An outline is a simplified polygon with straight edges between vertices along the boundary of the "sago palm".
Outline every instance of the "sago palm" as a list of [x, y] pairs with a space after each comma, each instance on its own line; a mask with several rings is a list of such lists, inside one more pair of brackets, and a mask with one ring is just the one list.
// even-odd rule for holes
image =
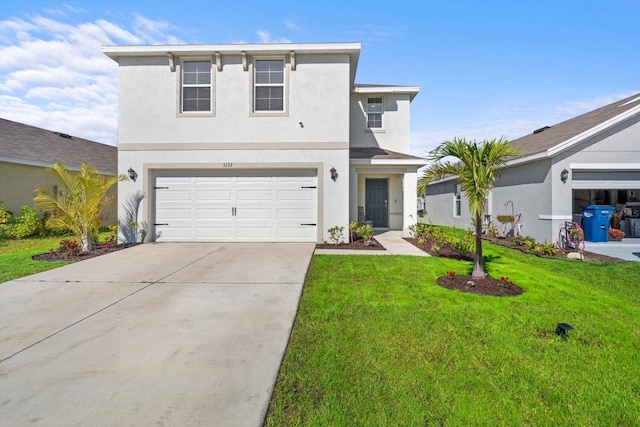
[[83, 253], [92, 249], [92, 238], [97, 234], [100, 224], [100, 216], [103, 208], [113, 201], [115, 196], [107, 194], [108, 190], [118, 182], [128, 179], [126, 175], [112, 176], [101, 175], [92, 166], [81, 164], [80, 172], [70, 171], [59, 163], [55, 163], [53, 168], [47, 168], [48, 172], [56, 182], [58, 186], [58, 192], [41, 189], [36, 189], [35, 206], [40, 209], [51, 213], [46, 225], [54, 229], [70, 231], [80, 239]]
[[[502, 137], [494, 140], [478, 142], [455, 138], [451, 141], [445, 141], [429, 153], [428, 159], [433, 162], [419, 179], [418, 190], [421, 194], [425, 193], [429, 182], [449, 176], [457, 176], [459, 180], [461, 189], [468, 202], [470, 211], [475, 218], [476, 245], [474, 266], [472, 276], [476, 278], [486, 277], [483, 260], [481, 235], [482, 229], [482, 214], [488, 193], [494, 187], [494, 183], [506, 166], [507, 159], [516, 155], [520, 152]], [[452, 156], [457, 161], [444, 161]]]

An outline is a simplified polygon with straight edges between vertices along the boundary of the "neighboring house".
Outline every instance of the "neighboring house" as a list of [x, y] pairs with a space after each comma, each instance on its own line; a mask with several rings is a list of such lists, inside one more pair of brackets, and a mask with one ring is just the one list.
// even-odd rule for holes
[[[5, 209], [19, 216], [23, 205], [32, 206], [36, 187], [57, 191], [56, 183], [46, 170], [57, 162], [72, 170], [79, 170], [81, 163], [89, 164], [105, 175], [115, 175], [117, 171], [117, 147], [103, 144], [69, 135], [64, 133], [51, 131], [0, 118], [0, 197]], [[116, 204], [112, 203], [103, 213], [103, 225], [116, 224]]]
[[[508, 162], [508, 167], [497, 181], [489, 196], [485, 212], [495, 220], [497, 214], [521, 214], [522, 232], [540, 241], [556, 242], [561, 228], [568, 222], [579, 220], [583, 207], [594, 204], [616, 206], [619, 213], [625, 203], [640, 201], [640, 93], [555, 125], [546, 126], [511, 142], [522, 151], [518, 157]], [[429, 184], [426, 196], [427, 220], [431, 219], [433, 223], [468, 228], [472, 225], [467, 202], [461, 193], [457, 180], [452, 177]], [[630, 230], [627, 226], [627, 235], [631, 235]]]
[[145, 193], [138, 222], [148, 224], [148, 233], [154, 241], [174, 241], [321, 242], [328, 239], [328, 228], [344, 225], [348, 237], [348, 222], [366, 218], [377, 228], [405, 230], [415, 221], [417, 170], [426, 160], [408, 154], [410, 104], [420, 89], [415, 87], [354, 84], [360, 49], [360, 43], [299, 44], [174, 45], [170, 46], [105, 46], [102, 51], [118, 63], [120, 77], [118, 151], [120, 173], [135, 170], [138, 180], [119, 183], [119, 206], [122, 213], [137, 192]]

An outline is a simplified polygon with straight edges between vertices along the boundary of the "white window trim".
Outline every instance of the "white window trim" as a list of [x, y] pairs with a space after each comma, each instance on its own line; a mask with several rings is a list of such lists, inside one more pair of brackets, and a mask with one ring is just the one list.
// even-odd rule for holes
[[[385, 133], [385, 100], [384, 96], [380, 95], [372, 95], [366, 97], [363, 102], [363, 110], [365, 114], [365, 132], [374, 133]], [[372, 128], [368, 127], [369, 119], [368, 104], [369, 106], [369, 99], [374, 99], [372, 98], [377, 98], [381, 99], [382, 110], [379, 114], [381, 115], [381, 127]]]
[[[460, 218], [462, 215], [462, 192], [461, 188], [460, 188], [460, 192], [459, 196], [457, 195], [458, 191], [458, 187], [460, 187], [460, 184], [455, 184], [453, 198], [453, 217], [456, 218]], [[457, 207], [458, 201], [460, 204], [460, 211], [458, 214], [457, 210]]]
[[[216, 67], [214, 67], [215, 59], [208, 57], [186, 57], [179, 60], [179, 72], [176, 73], [177, 77], [177, 117], [201, 117], [205, 116], [208, 117], [215, 116], [216, 106], [216, 92], [215, 88], [216, 78]], [[183, 66], [184, 62], [192, 62], [195, 61], [209, 61], [211, 65], [210, 82], [210, 111], [183, 111]], [[189, 85], [189, 87], [196, 87], [196, 85]], [[203, 87], [207, 85], [197, 85]]]
[[[252, 57], [249, 63], [249, 74], [250, 78], [249, 87], [249, 116], [256, 117], [289, 117], [289, 81], [290, 63], [285, 56], [255, 56], [257, 57]], [[283, 110], [279, 111], [255, 111], [255, 84], [254, 86], [255, 72], [254, 70], [255, 62], [260, 60], [282, 60], [284, 64], [283, 95]]]

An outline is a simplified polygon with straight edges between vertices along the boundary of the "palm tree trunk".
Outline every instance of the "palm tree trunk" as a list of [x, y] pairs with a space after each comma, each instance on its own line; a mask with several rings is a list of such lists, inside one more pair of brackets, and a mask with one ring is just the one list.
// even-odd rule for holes
[[83, 232], [81, 235], [81, 251], [83, 252], [87, 252], [91, 250], [91, 241], [89, 233]]
[[472, 273], [472, 277], [478, 279], [487, 277], [484, 270], [484, 266], [482, 250], [482, 228], [481, 215], [476, 214], [476, 219], [475, 223], [476, 229], [476, 245], [474, 265]]

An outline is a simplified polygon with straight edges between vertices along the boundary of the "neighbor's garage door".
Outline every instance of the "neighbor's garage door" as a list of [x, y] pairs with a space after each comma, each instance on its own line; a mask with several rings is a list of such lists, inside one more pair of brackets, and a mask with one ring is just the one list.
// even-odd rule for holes
[[166, 173], [157, 175], [155, 189], [155, 231], [159, 242], [177, 241], [266, 242], [315, 242], [317, 217], [317, 179], [315, 171], [290, 171], [248, 172], [237, 173], [194, 172], [190, 173]]

